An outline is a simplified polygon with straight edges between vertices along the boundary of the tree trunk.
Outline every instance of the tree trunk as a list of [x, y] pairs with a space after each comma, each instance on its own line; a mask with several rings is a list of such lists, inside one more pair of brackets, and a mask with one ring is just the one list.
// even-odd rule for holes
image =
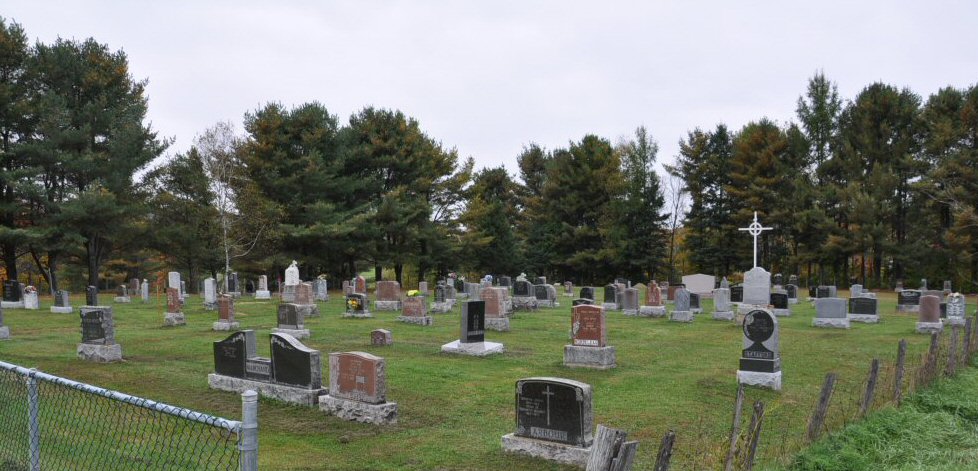
[[377, 281], [381, 281], [383, 280], [382, 275], [382, 267], [379, 265], [375, 265], [375, 282]]
[[402, 276], [403, 268], [403, 264], [399, 263], [397, 263], [394, 268], [395, 270], [395, 277], [397, 282], [403, 287], [403, 281]]
[[98, 289], [100, 289], [98, 282], [98, 272], [99, 268], [98, 257], [98, 245], [94, 237], [92, 237], [87, 241], [86, 248], [86, 252], [88, 267], [88, 286], [94, 286]]
[[15, 280], [18, 278], [17, 265], [16, 267], [17, 254], [16, 256], [17, 245], [12, 242], [6, 242], [2, 244], [4, 263], [8, 279]]

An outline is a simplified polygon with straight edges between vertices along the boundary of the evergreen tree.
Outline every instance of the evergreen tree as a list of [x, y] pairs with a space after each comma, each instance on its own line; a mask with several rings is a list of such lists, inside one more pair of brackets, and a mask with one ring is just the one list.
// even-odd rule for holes
[[623, 142], [617, 147], [622, 163], [622, 173], [625, 180], [623, 198], [615, 200], [617, 220], [615, 226], [614, 245], [617, 250], [617, 265], [622, 267], [622, 274], [637, 280], [651, 280], [663, 272], [662, 267], [665, 260], [666, 245], [664, 224], [669, 215], [664, 213], [665, 201], [659, 177], [654, 168], [659, 147], [644, 126], [636, 129], [634, 139]]
[[0, 18], [0, 248], [7, 277], [15, 280], [18, 274], [17, 263], [18, 250], [31, 238], [31, 234], [18, 220], [23, 208], [24, 183], [36, 173], [29, 165], [25, 149], [34, 136], [37, 116], [31, 111], [30, 98], [30, 63], [33, 59], [33, 51], [28, 47], [26, 34], [20, 24]]
[[468, 206], [460, 219], [465, 229], [462, 239], [462, 248], [470, 264], [467, 268], [474, 272], [483, 272], [497, 274], [509, 274], [518, 273], [521, 268], [519, 243], [514, 228], [519, 218], [518, 197], [518, 185], [510, 177], [504, 167], [481, 170], [476, 174], [468, 191]]

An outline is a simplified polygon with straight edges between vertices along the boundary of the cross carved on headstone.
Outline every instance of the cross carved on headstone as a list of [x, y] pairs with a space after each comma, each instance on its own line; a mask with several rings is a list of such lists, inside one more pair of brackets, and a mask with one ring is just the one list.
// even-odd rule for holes
[[771, 227], [764, 227], [758, 222], [757, 213], [755, 210], [753, 221], [747, 228], [738, 228], [739, 231], [746, 231], [753, 236], [753, 267], [757, 267], [757, 240], [759, 235], [764, 231], [774, 229]]
[[555, 393], [551, 391], [551, 389], [549, 385], [548, 384], [546, 391], [541, 394], [545, 395], [547, 398], [547, 425], [549, 426], [551, 425], [550, 414], [550, 398], [555, 395]]

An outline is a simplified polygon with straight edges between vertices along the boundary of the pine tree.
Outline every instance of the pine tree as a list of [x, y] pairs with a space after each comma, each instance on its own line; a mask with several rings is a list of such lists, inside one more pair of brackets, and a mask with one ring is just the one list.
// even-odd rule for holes
[[662, 268], [665, 261], [666, 246], [664, 224], [669, 215], [664, 213], [665, 200], [658, 175], [655, 170], [655, 163], [659, 147], [649, 134], [645, 127], [636, 128], [634, 139], [623, 142], [617, 147], [622, 163], [622, 173], [625, 180], [623, 198], [615, 200], [616, 219], [614, 241], [617, 251], [617, 265], [622, 267], [622, 274], [637, 280], [650, 280], [663, 272]]

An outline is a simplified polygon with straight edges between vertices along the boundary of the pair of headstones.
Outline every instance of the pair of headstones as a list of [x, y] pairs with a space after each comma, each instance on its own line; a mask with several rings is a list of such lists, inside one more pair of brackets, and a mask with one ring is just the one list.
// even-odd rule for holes
[[[214, 342], [213, 346], [215, 369], [215, 373], [208, 376], [210, 388], [239, 392], [249, 389], [257, 390], [264, 395], [285, 401], [307, 405], [315, 405], [320, 395], [325, 392], [322, 387], [321, 356], [319, 351], [306, 347], [293, 336], [280, 332], [270, 334], [270, 358], [259, 357], [256, 353], [257, 347], [255, 332], [251, 330], [243, 330], [235, 333], [223, 340]], [[264, 383], [268, 386], [259, 386], [254, 383]]]

